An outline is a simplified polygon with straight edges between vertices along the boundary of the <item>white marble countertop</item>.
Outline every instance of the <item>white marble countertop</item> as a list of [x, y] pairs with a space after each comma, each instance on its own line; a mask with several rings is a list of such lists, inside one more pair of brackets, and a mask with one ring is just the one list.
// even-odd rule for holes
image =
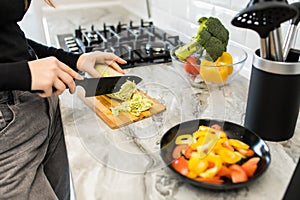
[[[271, 152], [271, 165], [262, 177], [258, 179], [256, 183], [242, 189], [223, 192], [197, 188], [183, 182], [162, 163], [159, 154], [159, 142], [164, 132], [179, 122], [197, 118], [209, 118], [217, 116], [222, 119], [243, 125], [249, 81], [239, 74], [234, 81], [223, 88], [225, 98], [221, 97], [221, 103], [216, 110], [212, 105], [212, 97], [209, 91], [192, 88], [181, 73], [168, 63], [127, 69], [127, 74], [135, 74], [143, 77], [143, 83], [140, 88], [166, 105], [167, 110], [162, 113], [116, 130], [112, 130], [90, 109], [75, 95], [70, 95], [67, 91], [61, 97], [61, 108], [70, 165], [76, 198], [77, 200], [120, 199], [140, 200], [179, 199], [261, 199], [272, 200], [281, 199], [283, 195], [291, 177], [300, 153], [300, 124], [299, 119], [293, 138], [283, 142], [267, 142]], [[46, 12], [44, 20], [48, 30], [50, 43], [55, 44], [55, 34], [73, 30], [80, 24], [88, 24], [98, 20], [92, 13], [98, 13], [97, 8], [84, 9], [83, 16], [75, 16], [75, 12], [70, 10], [66, 16], [59, 12]], [[114, 7], [113, 13], [107, 9], [103, 10], [111, 15], [116, 16], [113, 20], [128, 19], [129, 14], [119, 8]], [[64, 15], [66, 22], [60, 23]], [[112, 19], [105, 14], [105, 19]]]
[[271, 152], [271, 162], [270, 166], [263, 176], [258, 179], [256, 183], [242, 189], [223, 192], [218, 192], [197, 188], [183, 182], [162, 163], [159, 154], [159, 142], [164, 132], [179, 122], [197, 118], [210, 118], [223, 113], [223, 119], [242, 125], [244, 117], [247, 94], [248, 81], [241, 76], [237, 76], [233, 82], [223, 88], [225, 109], [217, 112], [212, 106], [212, 98], [209, 91], [192, 88], [183, 76], [170, 64], [161, 64], [142, 67], [127, 69], [127, 74], [135, 74], [143, 77], [143, 84], [138, 87], [147, 92], [153, 97], [165, 103], [167, 110], [162, 113], [116, 130], [112, 130], [91, 110], [76, 96], [65, 93], [61, 97], [61, 106], [71, 169], [77, 199], [117, 199], [121, 198], [133, 200], [150, 199], [156, 200], [161, 199], [273, 199], [281, 199], [292, 175], [297, 160], [300, 154], [300, 128], [299, 121], [293, 138], [283, 142], [267, 142]]

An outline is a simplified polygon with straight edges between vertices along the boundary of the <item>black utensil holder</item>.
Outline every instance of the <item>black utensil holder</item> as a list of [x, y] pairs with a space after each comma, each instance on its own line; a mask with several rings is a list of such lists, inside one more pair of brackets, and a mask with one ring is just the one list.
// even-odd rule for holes
[[298, 117], [300, 101], [300, 64], [299, 60], [300, 52], [299, 50], [292, 50], [290, 51], [286, 62], [277, 62], [264, 59], [259, 56], [260, 52], [257, 50], [253, 58], [253, 62], [248, 93], [245, 121], [244, 126], [259, 135], [262, 139], [270, 141], [282, 141], [290, 139], [293, 136]]

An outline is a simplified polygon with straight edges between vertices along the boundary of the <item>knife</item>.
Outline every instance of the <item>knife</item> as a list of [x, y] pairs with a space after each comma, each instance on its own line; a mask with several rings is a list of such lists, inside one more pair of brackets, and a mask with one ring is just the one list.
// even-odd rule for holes
[[121, 87], [126, 81], [130, 81], [135, 83], [136, 84], [137, 84], [142, 81], [142, 78], [132, 75], [125, 75], [123, 76], [113, 76], [109, 77], [93, 78], [86, 78], [82, 80], [75, 80], [76, 87], [77, 86], [82, 86], [85, 90], [85, 97], [100, 96], [98, 95], [110, 94], [116, 92], [118, 92], [121, 88]]
[[[80, 86], [84, 88], [85, 90], [85, 97], [100, 96], [98, 95], [110, 94], [116, 92], [118, 92], [121, 88], [121, 87], [126, 81], [130, 81], [135, 83], [136, 84], [137, 84], [142, 81], [142, 78], [132, 75], [124, 75], [120, 76], [103, 77], [99, 78], [86, 78], [82, 80], [74, 80], [76, 86]], [[43, 93], [43, 91], [41, 90], [31, 90], [31, 92], [36, 93]], [[57, 90], [53, 86], [53, 91]]]

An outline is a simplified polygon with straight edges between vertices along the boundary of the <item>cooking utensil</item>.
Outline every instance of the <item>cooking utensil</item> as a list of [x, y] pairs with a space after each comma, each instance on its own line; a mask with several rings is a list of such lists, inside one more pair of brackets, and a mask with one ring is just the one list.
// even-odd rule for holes
[[[282, 24], [276, 24], [276, 26], [274, 30], [270, 32], [269, 39], [269, 45], [270, 57], [269, 59], [276, 61], [283, 61], [282, 44], [281, 34], [280, 25]], [[279, 0], [286, 4], [288, 4], [287, 0]]]
[[267, 40], [269, 33], [277, 27], [279, 27], [281, 23], [285, 21], [290, 19], [296, 15], [296, 10], [284, 2], [272, 1], [265, 1], [253, 0], [248, 3], [247, 7], [235, 16], [231, 22], [234, 26], [251, 29], [257, 32], [261, 38], [260, 43], [261, 49], [260, 53], [262, 58], [269, 58], [269, 49]]
[[103, 77], [101, 78], [86, 78], [83, 80], [75, 80], [75, 84], [78, 86], [82, 86], [85, 90], [85, 95], [86, 97], [97, 96], [106, 94], [110, 94], [119, 91], [122, 85], [127, 81], [131, 81], [137, 84], [142, 81], [142, 78], [141, 78], [137, 76], [130, 75], [126, 75], [124, 76]]
[[298, 22], [299, 24], [300, 18], [300, 2], [296, 2], [289, 5], [293, 7], [297, 10], [297, 12], [296, 16], [292, 19], [290, 20], [290, 24], [288, 28], [288, 30], [286, 36], [284, 40], [283, 47], [283, 60], [285, 61], [292, 45], [294, 41], [296, 33]]
[[269, 37], [270, 58], [269, 59], [276, 61], [283, 61], [282, 45], [281, 34], [280, 27], [278, 27], [273, 30], [273, 31], [270, 32]]
[[[269, 39], [270, 57], [269, 59], [276, 61], [283, 61], [282, 43], [281, 35], [280, 24], [276, 24], [277, 27], [272, 31], [270, 32]], [[281, 2], [285, 2], [283, 3], [288, 4], [287, 0], [285, 0]]]
[[259, 135], [262, 139], [272, 141], [284, 141], [290, 139], [294, 134], [300, 106], [300, 63], [299, 61], [300, 51], [291, 50], [288, 56], [287, 62], [278, 62], [264, 59], [260, 57], [259, 49], [255, 51], [253, 58], [250, 81], [247, 102], [245, 121], [244, 126]]
[[[166, 132], [163, 136], [161, 140], [160, 147], [160, 154], [163, 160], [168, 167], [184, 181], [198, 187], [203, 188], [218, 190], [226, 190], [238, 188], [247, 186], [252, 183], [256, 181], [267, 169], [270, 164], [271, 160], [270, 152], [268, 147], [266, 143], [258, 136], [256, 134], [241, 126], [227, 121], [223, 121], [208, 119], [196, 119], [177, 124]], [[237, 139], [249, 145], [252, 150], [253, 148], [255, 155], [261, 158], [258, 164], [257, 170], [252, 178], [245, 182], [237, 183], [233, 183], [229, 180], [225, 180], [224, 183], [216, 184], [205, 182], [198, 180], [193, 179], [183, 175], [174, 169], [171, 164], [174, 160], [172, 156], [173, 151], [176, 145], [175, 142], [178, 136], [187, 134], [195, 132], [199, 127], [201, 125], [207, 126], [211, 126], [215, 124], [220, 125], [223, 129], [228, 137], [233, 139]]]
[[295, 49], [291, 48], [288, 55], [286, 59], [286, 61], [291, 61], [298, 62], [296, 61], [300, 62], [300, 49]]

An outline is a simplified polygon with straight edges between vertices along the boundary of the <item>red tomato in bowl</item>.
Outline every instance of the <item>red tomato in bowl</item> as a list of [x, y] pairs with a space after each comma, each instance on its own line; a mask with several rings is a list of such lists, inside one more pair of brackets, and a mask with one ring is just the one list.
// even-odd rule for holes
[[191, 56], [185, 59], [186, 63], [185, 62], [184, 67], [185, 71], [189, 73], [190, 74], [195, 75], [199, 74], [199, 65], [197, 57], [193, 56]]
[[187, 160], [182, 156], [178, 158], [172, 162], [172, 165], [174, 169], [183, 175], [187, 176], [188, 172], [189, 172]]

